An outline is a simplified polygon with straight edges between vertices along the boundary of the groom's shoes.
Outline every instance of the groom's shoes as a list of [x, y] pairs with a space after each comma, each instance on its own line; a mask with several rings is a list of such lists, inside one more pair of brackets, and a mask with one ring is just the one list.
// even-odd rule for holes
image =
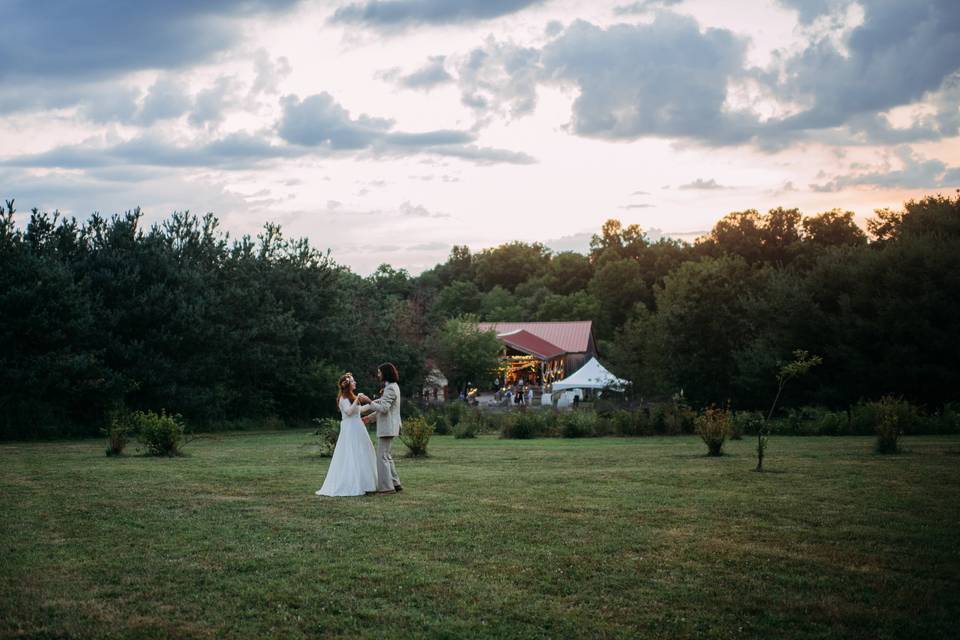
[[403, 487], [400, 485], [394, 485], [394, 490], [397, 492], [399, 492], [403, 490]]

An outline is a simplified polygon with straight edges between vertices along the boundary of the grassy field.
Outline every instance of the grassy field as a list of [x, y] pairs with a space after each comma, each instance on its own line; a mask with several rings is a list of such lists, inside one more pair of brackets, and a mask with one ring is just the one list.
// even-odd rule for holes
[[316, 498], [329, 460], [316, 457], [307, 431], [224, 435], [190, 443], [183, 458], [105, 457], [101, 440], [0, 445], [0, 636], [45, 638], [166, 637], [400, 637], [927, 638], [960, 637], [960, 437], [907, 438], [905, 455], [875, 456], [868, 438], [777, 438], [771, 442], [768, 473], [753, 473], [752, 441], [729, 442], [729, 455], [712, 460], [694, 437], [510, 441], [485, 436], [474, 441], [434, 437], [429, 460], [397, 459], [406, 492], [390, 497]]

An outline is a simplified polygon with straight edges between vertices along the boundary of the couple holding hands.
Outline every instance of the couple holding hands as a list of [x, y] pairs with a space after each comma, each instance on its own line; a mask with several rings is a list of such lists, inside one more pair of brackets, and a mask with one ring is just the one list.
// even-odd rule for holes
[[[399, 435], [401, 427], [399, 377], [396, 367], [389, 362], [378, 366], [378, 378], [383, 386], [381, 395], [375, 399], [356, 393], [356, 383], [351, 373], [345, 373], [339, 378], [337, 401], [341, 414], [340, 431], [328, 471], [321, 488], [315, 494], [319, 496], [357, 496], [369, 494], [385, 495], [403, 490], [391, 454], [392, 441]], [[365, 425], [376, 420], [378, 442], [375, 452]]]

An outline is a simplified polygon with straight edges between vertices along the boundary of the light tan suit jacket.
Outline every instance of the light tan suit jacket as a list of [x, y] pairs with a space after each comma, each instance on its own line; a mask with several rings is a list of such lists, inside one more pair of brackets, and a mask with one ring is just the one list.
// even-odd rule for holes
[[381, 396], [362, 407], [361, 411], [367, 413], [376, 411], [377, 417], [377, 437], [395, 437], [399, 435], [401, 426], [400, 406], [401, 400], [399, 387], [397, 383], [387, 383]]

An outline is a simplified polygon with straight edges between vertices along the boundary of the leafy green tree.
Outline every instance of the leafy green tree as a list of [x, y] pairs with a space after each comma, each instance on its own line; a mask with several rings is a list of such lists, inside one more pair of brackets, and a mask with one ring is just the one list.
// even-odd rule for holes
[[524, 312], [520, 301], [517, 297], [501, 286], [497, 285], [482, 296], [481, 305], [482, 320], [493, 322], [500, 321], [515, 321], [522, 319]]
[[632, 224], [625, 227], [618, 219], [608, 219], [602, 226], [600, 234], [593, 234], [590, 245], [590, 258], [592, 263], [599, 265], [606, 261], [617, 261], [625, 259], [636, 259], [648, 244], [648, 239], [642, 229], [637, 224]]
[[554, 255], [550, 261], [545, 280], [545, 284], [554, 294], [568, 295], [585, 289], [592, 277], [593, 269], [587, 256], [571, 251], [566, 251]]
[[476, 275], [474, 258], [468, 246], [463, 245], [453, 245], [447, 261], [443, 264], [437, 267], [437, 271], [442, 284], [447, 285], [455, 281], [474, 281]]
[[567, 295], [549, 294], [543, 298], [538, 309], [532, 318], [539, 321], [574, 321], [593, 320], [599, 317], [600, 313], [599, 302], [583, 289]]
[[763, 256], [763, 237], [762, 230], [764, 223], [762, 217], [756, 209], [750, 209], [739, 212], [731, 212], [718, 221], [708, 235], [698, 240], [697, 246], [701, 253], [708, 255], [715, 256], [726, 254], [739, 256], [751, 264], [760, 261]]
[[736, 369], [735, 351], [745, 343], [749, 328], [744, 319], [744, 292], [753, 286], [751, 271], [743, 258], [729, 256], [685, 263], [665, 278], [664, 286], [656, 291], [656, 314], [650, 328], [653, 338], [662, 350], [662, 359], [665, 364], [664, 379], [671, 382], [673, 388], [683, 388], [687, 397], [701, 406], [711, 403], [735, 402], [733, 380]]
[[483, 297], [476, 285], [472, 281], [456, 280], [441, 290], [437, 298], [436, 305], [437, 313], [446, 318], [455, 317], [460, 315], [480, 313]]
[[804, 218], [802, 222], [804, 241], [818, 247], [859, 246], [867, 245], [867, 236], [854, 222], [854, 213], [850, 211], [845, 212], [835, 209], [817, 215]]
[[496, 372], [501, 344], [492, 330], [481, 331], [475, 316], [465, 316], [448, 320], [440, 330], [435, 340], [437, 361], [453, 387], [459, 391], [465, 391], [468, 383], [481, 383], [493, 378]]
[[642, 267], [635, 259], [623, 259], [614, 261], [608, 261], [598, 268], [589, 284], [589, 295], [597, 301], [600, 310], [596, 330], [599, 335], [605, 338], [612, 335], [616, 327], [622, 325], [633, 306], [638, 303], [652, 304], [653, 298], [652, 291], [645, 281]]
[[481, 290], [488, 291], [498, 286], [511, 292], [520, 284], [528, 280], [540, 277], [547, 271], [550, 260], [550, 251], [540, 243], [529, 244], [524, 242], [514, 241], [491, 249], [487, 249], [473, 257], [476, 271], [476, 281]]

